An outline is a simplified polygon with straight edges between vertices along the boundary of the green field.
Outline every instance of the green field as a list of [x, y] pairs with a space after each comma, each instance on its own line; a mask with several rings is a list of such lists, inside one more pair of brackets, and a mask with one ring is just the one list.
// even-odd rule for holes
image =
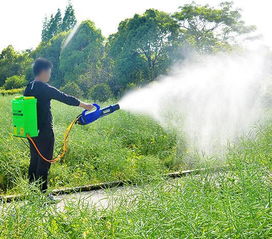
[[[63, 161], [52, 165], [50, 173], [50, 184], [51, 188], [57, 188], [69, 186], [76, 186], [93, 183], [117, 180], [124, 180], [141, 181], [146, 179], [150, 176], [160, 174], [180, 167], [181, 159], [177, 160], [176, 153], [176, 144], [175, 135], [169, 132], [167, 133], [157, 124], [153, 121], [142, 116], [135, 116], [122, 111], [119, 111], [111, 115], [86, 126], [82, 126], [76, 125], [71, 132], [69, 143], [69, 150]], [[11, 100], [13, 96], [1, 96], [0, 114], [1, 116], [0, 139], [0, 189], [2, 193], [14, 193], [22, 191], [21, 186], [27, 184], [27, 172], [29, 161], [29, 151], [26, 145], [18, 138], [12, 137], [11, 108]], [[56, 141], [55, 156], [59, 151], [62, 144], [64, 131], [71, 121], [81, 112], [81, 108], [68, 106], [58, 102], [53, 102], [54, 128]]]
[[[145, 1], [69, 1], [48, 1], [22, 1], [1, 1], [0, 76], [0, 239], [272, 239], [272, 53], [271, 34], [268, 27], [271, 11], [267, 1]], [[49, 176], [49, 187], [47, 193], [41, 193], [38, 183], [28, 184], [28, 170], [30, 158], [29, 145], [27, 139], [13, 137], [11, 100], [17, 95], [21, 95], [28, 83], [34, 80], [48, 82], [50, 77], [50, 83], [65, 93], [87, 101], [103, 102], [101, 106], [118, 103], [120, 97], [124, 108], [112, 114], [86, 126], [75, 125], [70, 134], [67, 153], [60, 161], [51, 165]], [[55, 137], [55, 157], [61, 152], [65, 130], [74, 119], [82, 112], [82, 108], [69, 106], [52, 100], [52, 108]], [[80, 192], [56, 196], [57, 201], [51, 200], [57, 191], [91, 184], [116, 183], [123, 181], [120, 186], [88, 192]], [[191, 169], [198, 169], [183, 177], [172, 179], [166, 174]], [[129, 112], [139, 112], [136, 104], [141, 107], [141, 112], [149, 112], [154, 118]], [[242, 135], [238, 134], [251, 123], [253, 127]], [[228, 137], [225, 147], [220, 144]], [[38, 58], [47, 58], [50, 62]]]
[[[44, 206], [45, 199], [33, 190], [27, 188], [26, 174], [28, 163], [28, 151], [21, 142], [10, 135], [10, 97], [5, 97], [3, 102], [1, 97], [1, 126], [1, 139], [0, 143], [1, 157], [1, 187], [4, 192], [19, 192], [23, 190], [27, 194], [25, 203], [3, 204], [1, 208], [0, 227], [0, 238], [246, 238], [246, 239], [272, 238], [272, 202], [271, 189], [272, 149], [271, 145], [272, 133], [272, 123], [259, 127], [256, 137], [252, 138], [245, 137], [234, 147], [227, 152], [225, 162], [230, 168], [218, 172], [208, 171], [197, 176], [191, 176], [169, 182], [165, 186], [165, 180], [160, 176], [162, 172], [182, 168], [182, 158], [176, 158], [176, 146], [174, 134], [164, 132], [157, 124], [146, 118], [131, 115], [121, 111], [86, 127], [76, 127], [71, 136], [69, 152], [63, 162], [53, 165], [50, 178], [51, 187], [59, 187], [120, 179], [130, 179], [136, 181], [144, 181], [139, 194], [131, 200], [120, 198], [118, 206], [111, 210], [102, 210], [86, 206], [83, 201], [77, 204], [67, 204], [64, 211], [58, 211], [55, 206]], [[53, 107], [57, 142], [57, 149], [61, 144], [62, 134], [67, 124], [81, 110], [54, 103]], [[154, 180], [147, 182], [148, 176], [152, 175]]]

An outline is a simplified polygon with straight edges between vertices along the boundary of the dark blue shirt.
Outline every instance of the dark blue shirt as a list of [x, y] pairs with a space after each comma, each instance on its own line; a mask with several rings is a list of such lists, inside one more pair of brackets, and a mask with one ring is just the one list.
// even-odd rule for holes
[[53, 126], [52, 121], [51, 104], [51, 100], [53, 99], [64, 103], [68, 105], [75, 106], [79, 106], [80, 102], [78, 99], [72, 96], [66, 94], [53, 87], [46, 83], [39, 81], [31, 81], [27, 86], [24, 93], [24, 96], [34, 96], [37, 100], [37, 111], [38, 127], [39, 131], [43, 131], [52, 130]]

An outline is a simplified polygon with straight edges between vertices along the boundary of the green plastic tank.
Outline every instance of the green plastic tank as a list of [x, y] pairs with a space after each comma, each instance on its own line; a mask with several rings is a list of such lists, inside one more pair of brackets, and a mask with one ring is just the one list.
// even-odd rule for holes
[[13, 135], [17, 137], [23, 137], [25, 138], [28, 134], [30, 137], [34, 137], [38, 136], [37, 117], [37, 99], [34, 97], [29, 96], [31, 97], [17, 96], [19, 97], [15, 97], [12, 101], [12, 105], [13, 125]]

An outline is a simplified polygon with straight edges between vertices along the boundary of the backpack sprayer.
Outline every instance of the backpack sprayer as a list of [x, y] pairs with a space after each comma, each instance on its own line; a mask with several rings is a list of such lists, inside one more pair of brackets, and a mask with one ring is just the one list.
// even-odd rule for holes
[[71, 130], [75, 124], [84, 125], [90, 124], [100, 118], [110, 114], [117, 110], [121, 109], [120, 108], [119, 104], [111, 105], [107, 107], [101, 109], [98, 104], [93, 104], [97, 110], [93, 111], [89, 111], [85, 110], [73, 120], [67, 128], [64, 134], [64, 140], [62, 149], [62, 153], [58, 155], [55, 159], [46, 159], [40, 152], [33, 138], [38, 136], [37, 113], [37, 98], [30, 96], [31, 97], [18, 96], [20, 97], [15, 97], [12, 101], [13, 128], [13, 135], [22, 138], [26, 138], [32, 143], [40, 157], [46, 161], [52, 163], [56, 162], [64, 156], [68, 149], [68, 137]]

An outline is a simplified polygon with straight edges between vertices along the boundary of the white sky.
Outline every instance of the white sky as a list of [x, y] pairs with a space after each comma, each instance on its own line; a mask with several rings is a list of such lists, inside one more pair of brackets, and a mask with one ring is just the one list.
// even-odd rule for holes
[[[56, 12], [57, 8], [64, 10], [68, 0], [0, 0], [0, 51], [11, 43], [17, 50], [21, 50], [36, 47], [40, 41], [41, 30], [42, 26], [42, 21], [44, 17]], [[95, 22], [96, 26], [100, 28], [105, 36], [112, 33], [116, 32], [119, 22], [126, 18], [132, 17], [136, 13], [142, 13], [149, 8], [154, 8], [168, 12], [175, 12], [179, 6], [192, 1], [188, 0], [73, 0], [72, 2], [75, 9], [78, 21], [89, 19]], [[272, 47], [272, 0], [235, 0], [235, 5], [243, 9], [244, 20], [249, 24], [255, 24], [263, 35], [266, 43]], [[195, 2], [202, 3], [209, 3], [212, 5], [218, 4], [221, 0], [195, 0]]]

